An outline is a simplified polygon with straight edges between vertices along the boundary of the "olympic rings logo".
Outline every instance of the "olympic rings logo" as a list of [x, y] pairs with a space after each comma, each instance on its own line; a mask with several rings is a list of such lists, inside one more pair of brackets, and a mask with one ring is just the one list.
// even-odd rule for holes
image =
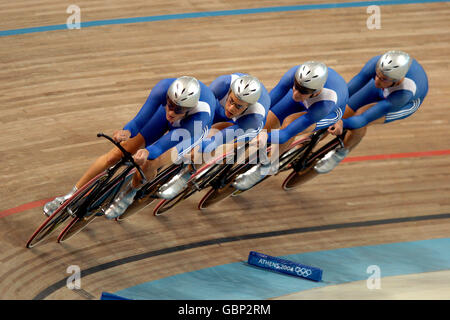
[[311, 275], [312, 273], [313, 272], [309, 269], [297, 267], [295, 269], [296, 274], [303, 277], [307, 277]]

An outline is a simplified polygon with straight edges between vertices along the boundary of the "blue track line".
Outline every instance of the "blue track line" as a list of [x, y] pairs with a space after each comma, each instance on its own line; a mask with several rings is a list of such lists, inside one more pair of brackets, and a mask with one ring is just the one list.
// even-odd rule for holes
[[[80, 24], [81, 28], [94, 27], [112, 25], [128, 24], [161, 21], [200, 18], [224, 16], [280, 12], [301, 11], [327, 9], [362, 7], [367, 7], [373, 5], [383, 6], [390, 5], [399, 5], [429, 3], [448, 2], [450, 0], [388, 0], [384, 1], [366, 1], [339, 3], [313, 4], [290, 6], [284, 6], [260, 8], [244, 9], [217, 11], [212, 11], [174, 14], [142, 17], [103, 20], [83, 22]], [[0, 31], [0, 37], [7, 36], [35, 33], [51, 31], [64, 30], [68, 29], [66, 24], [55, 25], [7, 30]]]

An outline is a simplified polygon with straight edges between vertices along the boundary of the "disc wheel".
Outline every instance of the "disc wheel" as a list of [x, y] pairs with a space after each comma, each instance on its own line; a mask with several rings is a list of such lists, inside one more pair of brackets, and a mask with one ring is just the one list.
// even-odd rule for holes
[[218, 189], [211, 187], [205, 195], [200, 201], [198, 205], [198, 209], [201, 210], [205, 209], [221, 201], [231, 195], [236, 190], [230, 183], [226, 187]]
[[60, 234], [57, 239], [57, 242], [60, 243], [65, 241], [69, 239], [78, 233], [82, 230], [95, 219], [97, 215], [95, 213], [82, 218], [76, 217], [72, 220]]
[[174, 207], [194, 193], [191, 189], [192, 188], [187, 188], [187, 189], [171, 199], [164, 199], [159, 202], [155, 207], [153, 212], [154, 216], [158, 216], [168, 211]]
[[152, 204], [156, 200], [153, 196], [158, 190], [161, 186], [169, 180], [180, 171], [182, 167], [176, 165], [172, 165], [162, 172], [161, 175], [156, 178], [147, 189], [144, 196], [134, 200], [133, 202], [122, 215], [115, 219], [117, 221], [122, 221], [129, 218], [135, 214], [143, 210]]
[[39, 226], [27, 242], [26, 247], [31, 248], [42, 242], [46, 239], [68, 219], [72, 216], [66, 210], [69, 205], [74, 203], [86, 195], [101, 181], [106, 178], [106, 172], [103, 172], [94, 178], [76, 192], [73, 197], [69, 199], [64, 203], [49, 217]]
[[314, 165], [311, 166], [299, 172], [292, 170], [291, 172], [284, 181], [282, 185], [282, 188], [286, 191], [294, 189], [316, 177], [318, 174], [314, 169]]

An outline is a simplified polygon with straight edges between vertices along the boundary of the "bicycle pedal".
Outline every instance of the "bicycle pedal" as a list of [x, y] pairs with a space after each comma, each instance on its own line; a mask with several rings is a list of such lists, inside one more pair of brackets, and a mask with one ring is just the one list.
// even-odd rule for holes
[[71, 217], [75, 218], [76, 216], [76, 210], [74, 210], [70, 207], [67, 207], [66, 210], [69, 214]]
[[[201, 189], [197, 182], [193, 182], [195, 181], [191, 182], [193, 186], [198, 190], [196, 191], [200, 191]], [[183, 190], [184, 191], [186, 188]]]

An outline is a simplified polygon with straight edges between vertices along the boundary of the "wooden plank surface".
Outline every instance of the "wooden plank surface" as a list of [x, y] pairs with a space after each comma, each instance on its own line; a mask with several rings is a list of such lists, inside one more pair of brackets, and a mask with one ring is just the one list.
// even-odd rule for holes
[[[347, 81], [356, 74], [368, 59], [390, 49], [406, 50], [423, 65], [429, 77], [429, 93], [419, 111], [408, 119], [369, 129], [367, 137], [350, 156], [359, 156], [450, 149], [448, 97], [450, 93], [449, 67], [450, 45], [450, 6], [448, 2], [389, 6], [381, 6], [381, 30], [368, 30], [366, 7], [269, 13], [188, 19], [105, 26], [0, 37], [0, 125], [2, 132], [0, 143], [0, 212], [30, 202], [49, 198], [67, 192], [95, 158], [111, 148], [109, 144], [96, 138], [96, 132], [112, 133], [131, 119], [144, 103], [152, 87], [161, 79], [189, 74], [208, 84], [219, 75], [237, 72], [254, 73], [270, 90], [288, 69], [307, 60], [321, 60], [342, 74]], [[31, 299], [46, 290], [49, 299], [79, 299], [98, 298], [103, 290], [112, 292], [150, 280], [214, 265], [245, 260], [250, 249], [278, 255], [362, 245], [449, 237], [450, 219], [444, 219], [312, 232], [211, 245], [156, 256], [96, 272], [83, 279], [83, 292], [74, 292], [64, 288], [49, 292], [49, 287], [67, 277], [66, 268], [74, 263], [84, 270], [130, 256], [202, 241], [270, 231], [363, 221], [450, 213], [450, 159], [446, 155], [441, 156], [344, 163], [331, 173], [317, 178], [298, 190], [286, 192], [281, 189], [282, 177], [275, 177], [242, 196], [225, 200], [221, 205], [200, 213], [195, 209], [201, 195], [196, 195], [165, 216], [153, 217], [150, 210], [120, 224], [99, 219], [70, 241], [61, 245], [51, 242], [29, 250], [24, 248], [27, 239], [44, 218], [40, 207], [0, 218], [1, 247], [0, 252], [0, 299]], [[114, 1], [78, 1], [83, 21], [87, 21], [180, 13], [238, 9], [329, 2], [283, 1]], [[0, 14], [0, 30], [64, 24], [67, 18], [66, 5], [55, 1], [13, 1], [3, 5]]]

